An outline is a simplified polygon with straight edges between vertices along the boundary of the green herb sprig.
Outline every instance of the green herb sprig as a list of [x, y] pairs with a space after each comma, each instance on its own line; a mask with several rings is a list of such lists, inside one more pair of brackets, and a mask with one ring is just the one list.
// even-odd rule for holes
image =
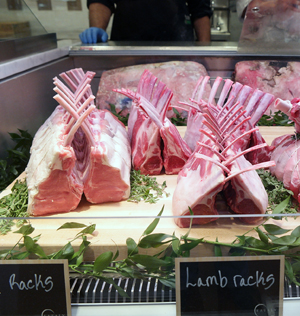
[[292, 122], [286, 114], [280, 111], [277, 111], [273, 114], [271, 111], [269, 115], [264, 114], [261, 118], [257, 124], [259, 126], [294, 126], [294, 122]]
[[149, 175], [145, 175], [141, 174], [140, 170], [135, 170], [133, 169], [130, 174], [131, 191], [129, 199], [127, 201], [131, 202], [135, 202], [137, 203], [143, 200], [144, 202], [149, 203], [156, 203], [164, 194], [168, 197], [170, 193], [164, 192], [167, 186], [165, 181], [161, 184], [157, 183], [156, 177], [150, 177]]
[[30, 149], [33, 139], [31, 135], [26, 131], [19, 129], [19, 133], [9, 133], [11, 139], [15, 142], [15, 146], [11, 149], [7, 150], [8, 155], [6, 159], [0, 161], [0, 192], [3, 190], [19, 176], [25, 169], [29, 160], [30, 154]]
[[175, 117], [171, 117], [171, 119], [170, 119], [172, 123], [176, 126], [186, 126], [187, 124], [187, 119], [180, 114], [180, 113], [177, 109], [173, 108], [172, 109], [175, 114]]
[[285, 188], [282, 181], [280, 181], [267, 170], [261, 169], [257, 171], [267, 192], [268, 196], [269, 205], [269, 209], [273, 214], [277, 214], [281, 213], [286, 214], [290, 214], [297, 213], [297, 207], [294, 202], [292, 196], [293, 198], [293, 192]]
[[[17, 180], [13, 186], [11, 190], [11, 194], [9, 194], [0, 199], [0, 218], [5, 218], [0, 220], [0, 234], [7, 234], [11, 229], [14, 224], [13, 220], [8, 218], [23, 218], [28, 217], [27, 209], [28, 205], [28, 192], [27, 185], [25, 180]], [[15, 225], [19, 226], [25, 223], [27, 221], [23, 219], [24, 220], [17, 220]]]
[[118, 118], [120, 122], [121, 121], [126, 127], [128, 124], [129, 113], [128, 112], [126, 116], [122, 115], [123, 110], [122, 110], [118, 112], [116, 110], [116, 106], [113, 104], [109, 104], [110, 106], [110, 112]]

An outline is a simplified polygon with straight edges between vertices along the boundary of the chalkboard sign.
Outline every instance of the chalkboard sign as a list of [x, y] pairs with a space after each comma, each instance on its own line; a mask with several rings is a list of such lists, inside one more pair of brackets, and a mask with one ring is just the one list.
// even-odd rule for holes
[[71, 316], [70, 289], [68, 269], [68, 260], [2, 260], [0, 268], [0, 316], [6, 316], [15, 315], [22, 316], [48, 316], [52, 315], [67, 316]]
[[176, 282], [176, 302], [177, 316], [204, 315], [215, 316], [213, 315], [231, 316], [235, 315], [244, 316], [282, 316], [284, 275], [284, 256], [246, 256], [244, 257], [217, 257], [195, 258], [177, 258], [175, 262]]

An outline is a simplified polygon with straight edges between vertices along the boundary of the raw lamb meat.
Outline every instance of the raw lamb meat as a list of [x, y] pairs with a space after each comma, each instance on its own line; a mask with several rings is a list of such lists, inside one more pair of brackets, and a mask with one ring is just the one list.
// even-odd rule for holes
[[[130, 97], [134, 101], [132, 110], [130, 115], [128, 127], [131, 136], [133, 157], [132, 159], [134, 168], [140, 170], [144, 174], [159, 174], [161, 170], [154, 168], [147, 162], [147, 170], [144, 163], [138, 166], [135, 154], [139, 154], [139, 158], [141, 161], [141, 151], [135, 150], [138, 143], [144, 144], [138, 147], [145, 148], [145, 144], [149, 146], [154, 136], [157, 136], [156, 131], [159, 132], [158, 137], [155, 141], [156, 147], [155, 151], [145, 151], [144, 157], [151, 161], [161, 159], [163, 162], [164, 169], [166, 174], [177, 174], [181, 169], [191, 154], [191, 150], [181, 137], [177, 129], [166, 116], [166, 113], [173, 94], [171, 90], [167, 88], [165, 84], [160, 81], [146, 69], [141, 77], [138, 87], [138, 91], [134, 92], [127, 89], [116, 89], [115, 91]], [[133, 120], [132, 116], [144, 117], [143, 122], [147, 122], [148, 131], [137, 119]], [[163, 150], [160, 149], [161, 139], [163, 140]], [[150, 131], [156, 132], [149, 135], [149, 128], [151, 127]]]
[[40, 128], [34, 138], [31, 149], [31, 156], [26, 171], [26, 177], [28, 189], [28, 213], [35, 216], [39, 216], [59, 212], [68, 212], [75, 209], [80, 202], [83, 191], [83, 184], [81, 180], [81, 176], [75, 167], [76, 159], [75, 153], [72, 147], [67, 144], [65, 146], [65, 140], [68, 134], [68, 125], [65, 123], [66, 111], [59, 105], [52, 114]]
[[[128, 197], [130, 189], [129, 177], [130, 169], [130, 152], [129, 139], [123, 124], [114, 118], [110, 112], [96, 110], [94, 103], [94, 97], [91, 92], [90, 83], [95, 73], [90, 72], [84, 73], [81, 69], [74, 69], [60, 75], [70, 88], [57, 78], [54, 78], [55, 90], [58, 94], [54, 97], [59, 104], [53, 113], [40, 128], [34, 138], [31, 150], [31, 156], [26, 171], [29, 196], [28, 209], [29, 214], [36, 216], [72, 211], [79, 205], [83, 192], [89, 201], [96, 203], [111, 201], [119, 201]], [[110, 186], [106, 185], [109, 177], [114, 179]]]
[[[245, 117], [245, 113], [256, 111], [261, 112], [273, 101], [272, 97], [267, 96], [263, 98], [264, 94], [260, 94], [260, 98], [257, 97], [257, 92], [250, 88], [237, 85], [233, 86], [230, 94], [231, 83], [227, 81], [224, 85], [225, 92], [221, 96], [221, 101], [215, 106], [208, 102], [192, 100], [198, 107], [198, 111], [203, 115], [200, 125], [200, 134], [195, 139], [196, 145], [193, 153], [178, 176], [178, 182], [173, 196], [172, 207], [173, 213], [176, 217], [175, 222], [180, 227], [188, 227], [189, 221], [183, 216], [190, 215], [190, 208], [195, 215], [203, 215], [193, 219], [193, 224], [204, 224], [216, 220], [218, 212], [215, 206], [216, 195], [222, 190], [224, 190], [228, 205], [236, 214], [264, 214], [268, 205], [268, 196], [258, 175], [254, 170], [260, 168], [266, 168], [274, 165], [273, 161], [253, 165], [244, 157], [246, 153], [266, 147], [267, 143], [260, 143], [248, 149], [249, 135], [259, 130], [253, 127], [258, 118]], [[240, 219], [248, 223], [256, 223], [260, 217], [243, 217]], [[216, 89], [213, 85], [212, 90], [212, 99]], [[217, 79], [217, 86], [222, 81]], [[228, 94], [227, 102], [223, 104]]]
[[291, 120], [294, 121], [296, 133], [293, 135], [284, 135], [277, 138], [273, 140], [272, 144], [275, 148], [271, 155], [271, 159], [273, 159], [276, 163], [275, 167], [270, 168], [270, 172], [279, 180], [283, 182], [284, 187], [292, 191], [296, 200], [300, 203], [300, 177], [299, 179], [300, 169], [299, 161], [300, 153], [300, 141], [298, 134], [300, 131], [300, 111], [300, 99], [294, 99], [290, 102], [289, 100], [284, 101], [280, 99], [276, 99], [275, 104], [276, 108], [281, 111], [288, 115]]
[[[126, 116], [130, 111], [132, 103], [132, 100], [117, 93], [113, 92], [113, 89], [128, 89], [136, 92], [139, 80], [144, 70], [148, 69], [155, 76], [172, 90], [174, 94], [170, 106], [177, 106], [179, 101], [185, 101], [193, 92], [195, 83], [201, 75], [206, 76], [207, 72], [204, 66], [196, 62], [184, 61], [172, 61], [170, 62], [138, 65], [114, 69], [103, 72], [100, 81], [96, 99], [96, 105], [101, 109], [110, 109], [110, 104], [115, 105], [117, 112], [122, 112], [119, 114]], [[208, 97], [210, 90], [208, 85], [204, 95], [204, 100]], [[168, 111], [167, 116], [170, 117], [174, 116], [173, 111]], [[185, 116], [186, 112], [181, 115]]]
[[274, 51], [278, 52], [283, 51], [291, 51], [298, 47], [292, 44], [299, 43], [300, 25], [300, 14], [299, 5], [297, 0], [253, 0], [248, 5], [239, 42], [239, 49], [248, 49], [248, 51], [260, 52], [264, 52], [268, 53]]
[[88, 201], [92, 203], [117, 202], [128, 198], [130, 194], [130, 174], [131, 166], [130, 157], [131, 153], [128, 135], [124, 126], [107, 110], [93, 111], [90, 115], [91, 124], [93, 132], [93, 137], [95, 141], [95, 145], [91, 147], [90, 157], [90, 161], [87, 172], [87, 176], [84, 180], [84, 193]]
[[[285, 100], [291, 100], [300, 94], [299, 80], [300, 80], [300, 62], [291, 62], [279, 61], [273, 60], [275, 61], [244, 61], [238, 62], [235, 66], [234, 77], [234, 81], [251, 87], [254, 89], [258, 89], [264, 92], [272, 94], [275, 98], [279, 98]], [[272, 112], [276, 112], [274, 101], [269, 108]]]

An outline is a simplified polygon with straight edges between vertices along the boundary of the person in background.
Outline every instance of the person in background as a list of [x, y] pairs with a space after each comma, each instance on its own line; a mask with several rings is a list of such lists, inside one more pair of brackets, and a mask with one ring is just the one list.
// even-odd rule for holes
[[196, 41], [206, 42], [210, 42], [210, 18], [212, 14], [210, 0], [114, 0], [87, 0], [87, 4], [89, 11], [89, 28], [82, 32], [79, 36], [83, 44], [90, 44], [100, 42], [105, 42], [109, 39], [106, 30], [112, 14], [114, 15], [110, 40], [116, 41], [194, 41], [196, 36]]

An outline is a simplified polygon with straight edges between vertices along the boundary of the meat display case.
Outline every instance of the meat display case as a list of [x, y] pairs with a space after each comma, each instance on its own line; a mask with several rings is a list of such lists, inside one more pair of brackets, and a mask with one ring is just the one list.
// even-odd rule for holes
[[[20, 102], [32, 115], [24, 116], [20, 125], [20, 118], [14, 116], [15, 109], [8, 108], [0, 120], [6, 123], [6, 129], [0, 129], [4, 135], [12, 127], [30, 128], [33, 133], [56, 105], [52, 100], [52, 77], [63, 71], [78, 67], [96, 72], [96, 76], [92, 83], [92, 91], [96, 94], [102, 72], [109, 69], [140, 64], [178, 60], [182, 61], [187, 60], [197, 61], [205, 66], [213, 82], [216, 77], [231, 78], [236, 62], [243, 60], [275, 59], [283, 62], [290, 61], [299, 61], [300, 57], [290, 53], [258, 54], [254, 55], [239, 52], [237, 43], [213, 43], [209, 46], [193, 45], [180, 46], [176, 45], [168, 45], [161, 43], [154, 46], [147, 46], [146, 44], [122, 43], [99, 44], [94, 46], [86, 45], [75, 45], [70, 48], [68, 55], [46, 63], [34, 68], [30, 68], [0, 82], [0, 86], [2, 98], [7, 100], [11, 97], [11, 93], [19, 82], [27, 82], [26, 87], [18, 86], [20, 96], [28, 94], [28, 100], [14, 96], [14, 102]], [[159, 232], [182, 234], [187, 230], [175, 227], [170, 211], [171, 197], [165, 197], [154, 205], [146, 205], [146, 203], [134, 204], [123, 202], [113, 206], [109, 204], [102, 205], [100, 211], [95, 207], [88, 205], [84, 200], [77, 211], [63, 215], [31, 219], [32, 226], [37, 227], [36, 234], [42, 233], [41, 243], [50, 253], [66, 242], [63, 241], [73, 237], [62, 231], [55, 230], [66, 221], [74, 221], [86, 223], [97, 223], [97, 234], [91, 237], [93, 245], [84, 260], [92, 260], [102, 252], [109, 250], [115, 251], [119, 249], [121, 258], [126, 256], [126, 238], [131, 237], [137, 241], [146, 227], [153, 220], [164, 205], [166, 210], [157, 228]], [[142, 313], [146, 315], [176, 315], [174, 293], [168, 291], [163, 301], [158, 296], [161, 289], [149, 282], [149, 288], [153, 289], [150, 295], [156, 296], [148, 301], [116, 302], [115, 294], [104, 294], [113, 296], [114, 300], [107, 302], [93, 301], [89, 290], [93, 288], [97, 294], [100, 284], [90, 283], [95, 281], [85, 280], [79, 276], [71, 276], [72, 302], [72, 315], [95, 315], [99, 313], [113, 315], [138, 315]], [[240, 225], [233, 215], [227, 215], [216, 224], [209, 225], [205, 228], [197, 228], [191, 232], [192, 236], [209, 236], [213, 241], [216, 237], [225, 241], [232, 241], [235, 235], [243, 233], [250, 229], [248, 225]], [[291, 316], [296, 315], [300, 304], [298, 287], [292, 288], [286, 284], [285, 288], [284, 311], [284, 316]], [[284, 128], [261, 128], [268, 142], [277, 135], [281, 135], [292, 130]], [[211, 247], [204, 245], [199, 249], [195, 250], [194, 256], [211, 256], [213, 252]], [[17, 237], [10, 234], [9, 238], [1, 237], [1, 248], [6, 248], [15, 242]], [[167, 180], [168, 189], [172, 191], [176, 182], [176, 177], [158, 176], [159, 181]], [[287, 221], [281, 221], [284, 227], [295, 228], [300, 220], [289, 217]], [[32, 124], [32, 119], [39, 112], [38, 122]], [[146, 289], [141, 295], [147, 297], [147, 284]], [[39, 90], [36, 94], [36, 85], [38, 81]], [[44, 77], [51, 74], [51, 78]]]

